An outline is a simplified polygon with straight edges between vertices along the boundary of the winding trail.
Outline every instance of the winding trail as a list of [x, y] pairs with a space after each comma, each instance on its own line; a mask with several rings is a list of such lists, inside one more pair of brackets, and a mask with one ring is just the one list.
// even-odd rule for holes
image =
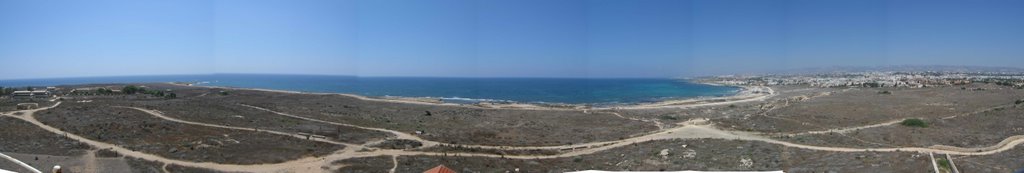
[[810, 131], [795, 133], [781, 134], [783, 135], [792, 136], [803, 135], [824, 134], [835, 133], [844, 134], [864, 129], [879, 127], [892, 125], [897, 124], [903, 121], [905, 119], [898, 119], [885, 122], [860, 126], [850, 127], [837, 128], [825, 130], [814, 131]]
[[[396, 135], [398, 139], [414, 140], [422, 143], [421, 148], [425, 148], [444, 144], [445, 145], [456, 145], [466, 147], [488, 149], [521, 150], [549, 150], [554, 149], [558, 150], [563, 149], [568, 149], [590, 147], [601, 145], [605, 145], [610, 143], [613, 141], [603, 142], [598, 142], [578, 144], [569, 145], [547, 146], [498, 146], [478, 145], [456, 144], [445, 143], [423, 139], [412, 134], [393, 130], [378, 128], [361, 126], [357, 125], [327, 121], [289, 114], [272, 110], [266, 108], [243, 104], [239, 105], [280, 115], [289, 117], [335, 125], [351, 127], [355, 128], [385, 132]], [[371, 142], [371, 143], [382, 142], [382, 141]]]
[[402, 139], [418, 141], [422, 143], [424, 147], [434, 146], [440, 144], [437, 142], [425, 140], [417, 136], [410, 134], [393, 130], [378, 128], [360, 126], [342, 123], [333, 122], [299, 116], [281, 112], [279, 112], [264, 108], [245, 104], [239, 104], [243, 106], [259, 110], [265, 111], [284, 116], [310, 121], [330, 124], [335, 125], [343, 126], [368, 130], [378, 131], [390, 133], [395, 135], [397, 139]]
[[[655, 120], [643, 119], [638, 118], [626, 117], [617, 112], [598, 112], [601, 113], [607, 113], [611, 114], [620, 118], [629, 120], [645, 122], [654, 124], [659, 130], [661, 130], [665, 128], [663, 123], [659, 121]], [[588, 112], [583, 112], [586, 113]]]
[[397, 158], [397, 156], [393, 155], [392, 154], [391, 159], [393, 163], [393, 167], [389, 170], [389, 173], [395, 173], [397, 168], [399, 164]]
[[[236, 127], [230, 126], [196, 122], [181, 120], [176, 118], [165, 116], [162, 112], [155, 110], [150, 110], [136, 107], [132, 107], [114, 106], [120, 108], [125, 108], [137, 110], [162, 119], [174, 122], [193, 125], [208, 127], [220, 128], [227, 129], [248, 131], [252, 131], [256, 128], [250, 128]], [[355, 144], [340, 142], [326, 139], [318, 138], [310, 138], [309, 136], [292, 133], [283, 132], [263, 129], [255, 130], [257, 132], [267, 133], [292, 137], [307, 140], [305, 139], [311, 140], [339, 145], [343, 145], [347, 147], [360, 147], [359, 145]]]
[[[962, 148], [946, 146], [935, 146], [926, 148], [916, 147], [868, 148], [827, 147], [799, 144], [772, 139], [757, 133], [737, 131], [729, 131], [718, 129], [706, 119], [696, 119], [680, 123], [678, 127], [656, 131], [650, 134], [619, 140], [569, 145], [534, 147], [496, 146], [478, 146], [483, 148], [508, 149], [569, 149], [569, 151], [553, 155], [504, 155], [473, 153], [445, 153], [365, 148], [352, 144], [340, 144], [350, 146], [322, 157], [309, 157], [278, 163], [245, 165], [187, 161], [172, 159], [152, 154], [135, 151], [108, 143], [93, 140], [64, 131], [42, 123], [34, 118], [35, 112], [52, 108], [60, 105], [59, 101], [53, 106], [31, 110], [21, 111], [22, 115], [4, 114], [2, 115], [21, 119], [52, 133], [65, 135], [69, 138], [97, 148], [106, 148], [126, 156], [185, 166], [225, 171], [262, 172], [308, 172], [312, 170], [330, 171], [321, 168], [330, 165], [332, 161], [354, 158], [381, 156], [391, 156], [397, 166], [397, 156], [465, 156], [520, 159], [537, 159], [571, 157], [591, 154], [641, 142], [672, 139], [718, 139], [752, 141], [764, 142], [788, 147], [822, 151], [845, 152], [927, 152], [946, 153], [954, 155], [988, 155], [1006, 151], [1024, 143], [1024, 135], [1012, 136], [992, 146], [975, 148]], [[413, 135], [386, 129], [358, 126], [321, 120], [293, 115], [253, 106], [248, 106], [252, 108], [271, 112], [281, 115], [306, 120], [364, 129], [388, 132], [396, 135], [397, 138], [419, 141], [425, 145], [438, 145], [438, 142], [425, 140]], [[185, 121], [163, 116], [159, 111], [131, 108], [139, 110], [161, 118], [181, 123], [231, 129], [249, 130], [251, 128], [243, 128]], [[268, 133], [294, 136], [289, 133], [266, 131]]]
[[[834, 133], [845, 134], [847, 133], [865, 129], [872, 128], [880, 127], [898, 124], [909, 118], [902, 118], [900, 119], [896, 119], [889, 121], [873, 124], [859, 126], [838, 128], [830, 129], [827, 130], [809, 131], [794, 133], [760, 133], [766, 135], [776, 135], [795, 136], [804, 135], [823, 134]], [[939, 118], [938, 119], [944, 120], [966, 116], [968, 116], [1013, 106], [1013, 104], [1009, 104], [1007, 105], [1002, 105], [980, 110], [948, 116]]]

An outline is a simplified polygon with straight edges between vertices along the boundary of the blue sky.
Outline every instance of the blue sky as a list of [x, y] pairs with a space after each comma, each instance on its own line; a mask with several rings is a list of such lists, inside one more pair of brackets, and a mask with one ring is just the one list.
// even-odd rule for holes
[[0, 0], [0, 79], [93, 76], [226, 73], [326, 74], [372, 76], [517, 77], [672, 77], [738, 73], [753, 73], [796, 68], [835, 66], [916, 65], [967, 65], [1024, 67], [1024, 1], [1014, 0], [598, 0], [303, 0], [234, 0], [116, 1]]

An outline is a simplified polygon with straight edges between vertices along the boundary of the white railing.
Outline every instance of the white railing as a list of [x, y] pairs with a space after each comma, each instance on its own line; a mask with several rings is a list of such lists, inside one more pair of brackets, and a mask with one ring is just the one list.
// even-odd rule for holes
[[1, 157], [17, 164], [35, 173], [42, 173], [42, 172], [21, 161], [9, 156], [2, 153], [0, 153], [0, 157]]

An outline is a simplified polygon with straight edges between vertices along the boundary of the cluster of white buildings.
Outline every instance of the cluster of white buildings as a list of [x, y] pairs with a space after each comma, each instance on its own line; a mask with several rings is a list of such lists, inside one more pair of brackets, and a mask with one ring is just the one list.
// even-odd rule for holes
[[795, 75], [774, 75], [752, 76], [722, 76], [705, 79], [715, 83], [734, 85], [762, 85], [766, 86], [777, 85], [807, 85], [819, 87], [901, 87], [916, 88], [941, 85], [955, 85], [968, 84], [974, 82], [993, 82], [998, 84], [1019, 87], [1024, 86], [1024, 74], [984, 73], [931, 72], [852, 72], [850, 73], [838, 73]]

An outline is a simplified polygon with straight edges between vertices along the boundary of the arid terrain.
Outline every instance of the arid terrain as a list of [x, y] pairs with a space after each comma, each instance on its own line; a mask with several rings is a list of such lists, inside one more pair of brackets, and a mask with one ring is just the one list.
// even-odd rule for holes
[[[497, 108], [493, 106], [440, 104], [400, 100], [387, 100], [338, 94], [297, 93], [261, 90], [187, 86], [174, 84], [149, 83], [133, 85], [156, 91], [174, 92], [176, 97], [161, 97], [145, 94], [67, 94], [58, 99], [22, 101], [7, 98], [0, 100], [0, 151], [45, 172], [56, 164], [71, 172], [419, 172], [441, 164], [461, 172], [561, 172], [585, 170], [612, 170], [677, 171], [681, 170], [823, 172], [926, 172], [932, 169], [929, 152], [941, 158], [948, 154], [962, 172], [1011, 172], [1024, 169], [1024, 117], [1024, 90], [999, 85], [979, 83], [961, 85], [911, 88], [818, 87], [799, 85], [771, 86], [770, 92], [744, 97], [695, 101], [662, 106], [609, 108], [573, 107], [539, 107]], [[56, 86], [67, 93], [76, 88], [123, 88], [128, 84], [98, 84], [92, 85]], [[7, 160], [0, 160], [0, 170], [28, 171]], [[18, 110], [15, 105], [24, 102], [40, 103], [40, 109]], [[925, 125], [904, 125], [907, 119], [921, 120]]]

